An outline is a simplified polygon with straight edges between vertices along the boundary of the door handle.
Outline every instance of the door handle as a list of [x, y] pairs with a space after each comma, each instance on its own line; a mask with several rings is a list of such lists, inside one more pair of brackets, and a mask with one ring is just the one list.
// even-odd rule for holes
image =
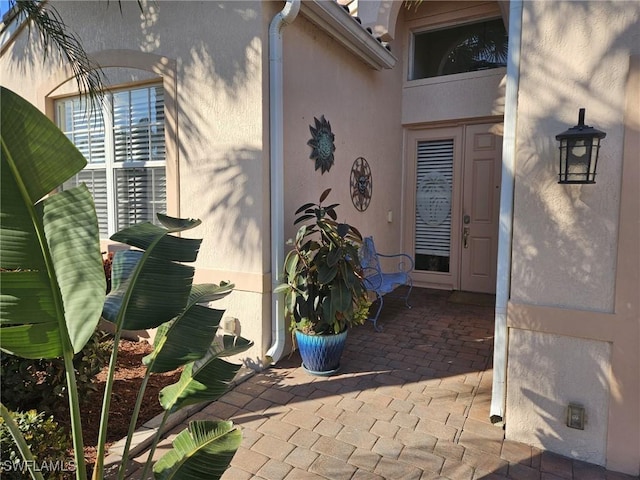
[[468, 247], [468, 238], [470, 234], [469, 229], [469, 227], [464, 227], [463, 230], [463, 248], [467, 249]]

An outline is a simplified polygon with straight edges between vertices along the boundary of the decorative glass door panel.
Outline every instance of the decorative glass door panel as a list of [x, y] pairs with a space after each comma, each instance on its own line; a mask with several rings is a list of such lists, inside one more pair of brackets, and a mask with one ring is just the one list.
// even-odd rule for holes
[[501, 139], [491, 132], [492, 124], [487, 123], [428, 129], [410, 130], [407, 135], [408, 164], [406, 170], [406, 184], [405, 197], [407, 212], [403, 230], [405, 237], [405, 250], [413, 254], [415, 261], [414, 284], [421, 287], [493, 293], [495, 288], [501, 159]]
[[415, 209], [415, 254], [416, 270], [449, 273], [451, 268], [451, 252], [453, 176], [454, 142], [452, 138], [443, 140], [423, 141], [417, 142]]

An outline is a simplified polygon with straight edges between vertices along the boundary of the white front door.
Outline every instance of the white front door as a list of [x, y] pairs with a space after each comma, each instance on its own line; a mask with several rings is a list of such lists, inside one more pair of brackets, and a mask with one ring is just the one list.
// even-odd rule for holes
[[415, 257], [414, 283], [419, 286], [490, 293], [494, 293], [497, 258], [497, 242], [501, 153], [501, 139], [488, 131], [493, 124], [474, 124], [445, 128], [409, 131], [407, 136], [409, 157], [407, 167], [407, 214], [405, 218], [406, 248]]
[[495, 293], [497, 260], [498, 226], [501, 172], [502, 138], [489, 132], [490, 124], [465, 126], [465, 145], [462, 190], [462, 237], [460, 271], [460, 290], [475, 292]]

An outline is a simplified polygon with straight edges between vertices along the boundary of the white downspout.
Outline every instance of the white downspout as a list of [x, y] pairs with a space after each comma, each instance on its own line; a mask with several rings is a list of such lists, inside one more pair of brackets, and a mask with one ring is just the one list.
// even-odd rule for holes
[[505, 413], [508, 340], [507, 331], [507, 306], [510, 295], [511, 261], [515, 172], [516, 129], [517, 123], [517, 107], [520, 71], [520, 59], [523, 4], [522, 0], [512, 0], [510, 4], [509, 21], [509, 40], [505, 105], [503, 148], [499, 231], [496, 293], [493, 379], [490, 416], [493, 423], [503, 422]]
[[[270, 24], [269, 31], [269, 98], [270, 120], [270, 193], [271, 215], [271, 267], [272, 275], [271, 280], [272, 290], [279, 283], [284, 259], [284, 159], [284, 145], [283, 84], [282, 30], [295, 20], [299, 12], [301, 0], [288, 0], [281, 11], [275, 15]], [[272, 344], [266, 354], [269, 359], [275, 363], [281, 358], [284, 352], [286, 333], [282, 294], [272, 294]]]

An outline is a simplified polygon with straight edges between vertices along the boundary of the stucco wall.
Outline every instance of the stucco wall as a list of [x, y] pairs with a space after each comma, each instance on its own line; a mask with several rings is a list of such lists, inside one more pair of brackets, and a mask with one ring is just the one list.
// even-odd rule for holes
[[[638, 48], [638, 2], [597, 2], [524, 2], [522, 52], [518, 118], [512, 278], [511, 297], [516, 302], [610, 312], [613, 308], [617, 231], [622, 151], [624, 91], [630, 51]], [[602, 144], [596, 185], [576, 186], [557, 184], [558, 150], [555, 135], [576, 124], [580, 107], [586, 107], [586, 123], [607, 132]]]
[[[507, 438], [527, 442], [637, 476], [640, 470], [640, 380], [638, 376], [640, 333], [638, 244], [640, 240], [638, 154], [638, 97], [640, 73], [640, 2], [524, 2], [517, 126], [511, 293], [507, 316], [509, 339], [506, 410]], [[586, 123], [608, 133], [602, 144], [596, 185], [559, 185], [556, 135], [577, 123], [577, 111], [586, 107]], [[564, 427], [566, 411], [561, 410], [571, 400], [587, 406], [588, 424], [583, 432]]]
[[[508, 365], [509, 380], [507, 395], [509, 406], [506, 419], [506, 434], [508, 438], [529, 444], [545, 450], [550, 450], [566, 456], [601, 465], [605, 464], [606, 452], [607, 415], [609, 398], [610, 343], [515, 329], [511, 329], [509, 340], [510, 349], [515, 353], [510, 358]], [[567, 428], [567, 408], [570, 403], [582, 405], [585, 409], [586, 417], [585, 430]]]
[[[357, 227], [363, 235], [373, 235], [380, 251], [398, 252], [401, 247], [400, 227], [402, 171], [402, 132], [400, 122], [401, 99], [399, 69], [376, 71], [366, 66], [301, 15], [285, 32], [284, 53], [284, 93], [285, 197], [285, 238], [291, 238], [295, 231], [293, 224], [294, 212], [301, 204], [316, 201], [326, 188], [333, 188], [328, 201], [340, 203], [338, 214], [341, 219]], [[309, 159], [311, 149], [306, 142], [312, 137], [309, 128], [322, 115], [330, 122], [335, 138], [335, 162], [330, 171], [323, 174], [315, 168], [315, 162]], [[370, 205], [365, 212], [359, 212], [353, 205], [350, 195], [350, 174], [353, 163], [359, 157], [365, 157], [372, 171], [373, 189]], [[388, 212], [392, 212], [392, 222], [387, 222]]]
[[404, 89], [402, 122], [406, 125], [416, 124], [426, 122], [442, 122], [473, 118], [486, 117], [504, 113], [496, 108], [503, 93], [501, 86], [505, 73], [504, 67], [493, 70], [452, 75], [434, 79], [410, 81], [406, 83]]
[[[248, 354], [251, 361], [259, 361], [263, 352], [268, 348], [269, 316], [265, 318], [263, 296], [265, 273], [269, 271], [268, 203], [264, 201], [264, 176], [268, 174], [268, 147], [265, 154], [266, 105], [263, 92], [265, 48], [263, 44], [268, 21], [261, 2], [143, 2], [143, 14], [135, 2], [122, 2], [122, 15], [116, 2], [54, 2], [55, 6], [71, 30], [76, 33], [85, 49], [90, 55], [118, 48], [124, 57], [145, 53], [161, 56], [175, 63], [177, 79], [175, 91], [167, 91], [166, 95], [177, 109], [177, 124], [168, 133], [168, 143], [176, 150], [177, 162], [174, 174], [179, 178], [166, 178], [170, 189], [173, 182], [179, 186], [167, 194], [177, 202], [177, 211], [181, 216], [202, 219], [202, 225], [186, 235], [204, 239], [197, 263], [199, 282], [227, 280], [236, 283], [238, 291], [224, 300], [228, 315], [239, 318], [244, 336], [256, 342], [256, 347]], [[44, 109], [44, 95], [54, 88], [53, 79], [58, 78], [64, 62], [56, 58], [44, 65], [34, 43], [26, 43], [26, 30], [15, 45], [0, 60], [2, 83]], [[128, 84], [160, 76], [134, 69], [108, 68], [106, 72], [110, 84]], [[53, 94], [69, 93], [74, 87], [68, 85]]]

